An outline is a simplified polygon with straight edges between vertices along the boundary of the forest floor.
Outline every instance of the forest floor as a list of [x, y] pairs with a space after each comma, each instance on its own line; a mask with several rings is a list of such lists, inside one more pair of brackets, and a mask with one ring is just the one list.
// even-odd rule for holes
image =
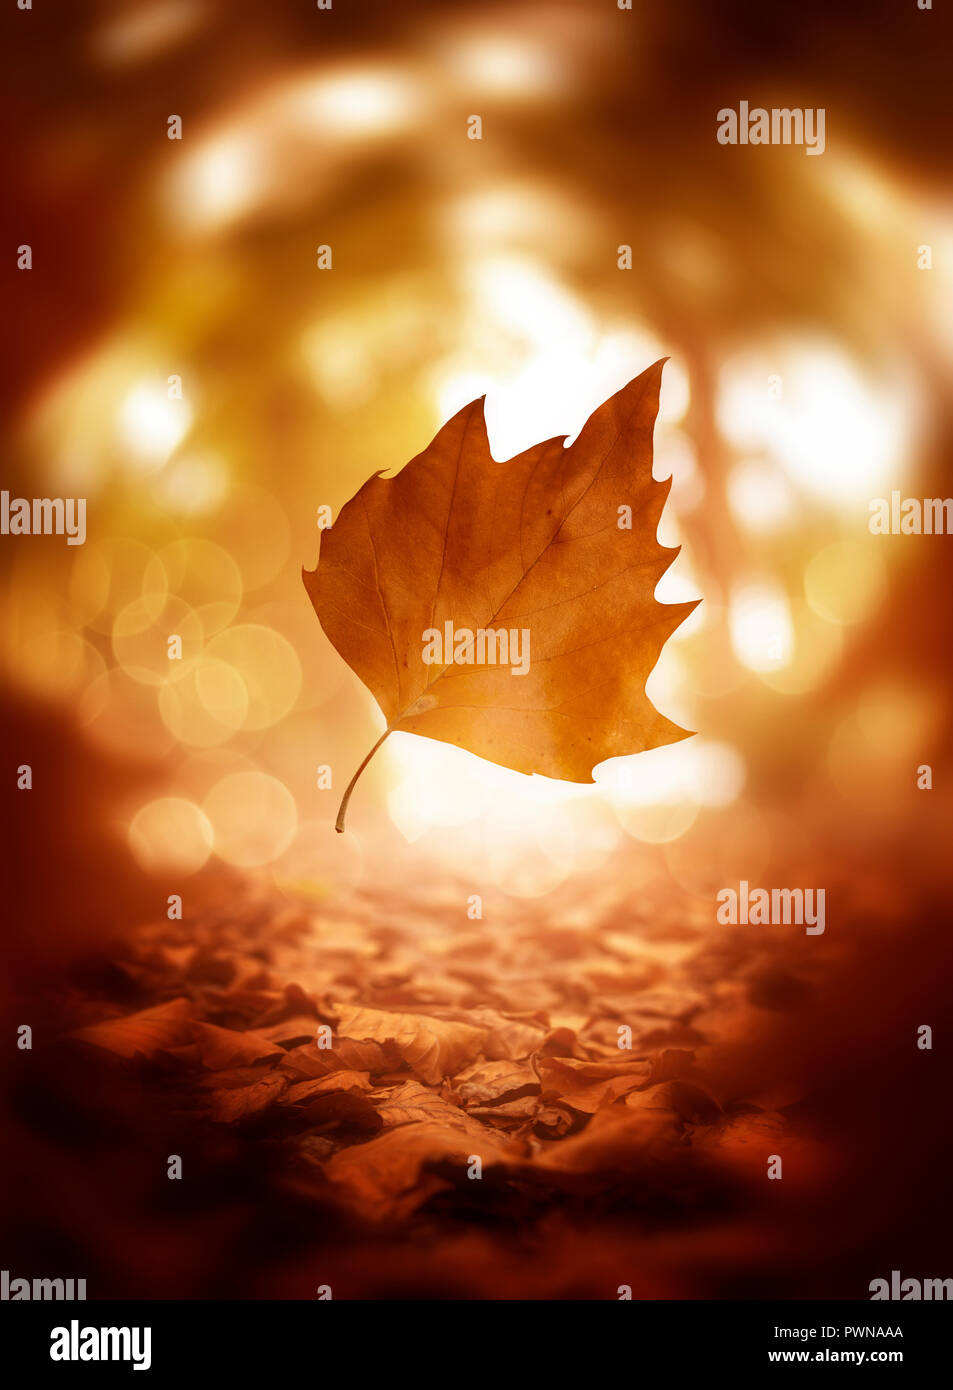
[[635, 1297], [859, 1297], [855, 1219], [843, 1211], [841, 1239], [818, 1261], [818, 1223], [852, 1184], [852, 1163], [823, 1096], [830, 1069], [807, 1044], [795, 1068], [781, 1062], [829, 1010], [824, 997], [838, 954], [812, 952], [801, 927], [718, 926], [711, 903], [666, 892], [633, 850], [607, 870], [534, 900], [501, 899], [483, 920], [467, 920], [463, 882], [411, 890], [386, 875], [338, 899], [279, 893], [269, 880], [219, 870], [183, 920], [154, 919], [70, 964], [48, 992], [57, 1041], [38, 1049], [21, 1084], [20, 1183], [42, 1196], [42, 1231], [28, 1199], [17, 1246], [44, 1268], [88, 1277], [91, 1297], [313, 1297], [324, 1286], [336, 1297], [616, 1297], [626, 1285]]

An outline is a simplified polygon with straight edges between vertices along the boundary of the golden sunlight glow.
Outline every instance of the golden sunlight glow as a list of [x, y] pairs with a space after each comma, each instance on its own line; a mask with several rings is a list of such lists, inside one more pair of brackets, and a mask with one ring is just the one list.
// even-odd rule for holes
[[793, 642], [789, 659], [785, 665], [758, 671], [760, 679], [771, 688], [781, 693], [793, 695], [804, 694], [820, 686], [836, 667], [843, 655], [844, 641], [840, 628], [821, 618], [802, 598], [792, 598], [790, 602]]
[[212, 831], [208, 818], [195, 803], [180, 797], [168, 797], [155, 800], [142, 807], [128, 827], [128, 842], [135, 859], [147, 872], [158, 873], [170, 871], [186, 874], [194, 873], [205, 864], [211, 851]]
[[[696, 738], [650, 750], [635, 757], [612, 759], [595, 770], [596, 781], [627, 829], [641, 838], [655, 838], [631, 827], [636, 824], [670, 828], [681, 824], [680, 835], [693, 818], [676, 814], [670, 817], [646, 818], [643, 823], [632, 819], [631, 812], [676, 808], [729, 805], [739, 797], [745, 783], [746, 771], [744, 762], [737, 750], [728, 743]], [[674, 838], [668, 832], [664, 839]]]
[[321, 139], [356, 138], [398, 134], [418, 113], [422, 105], [421, 87], [389, 66], [365, 65], [308, 77], [285, 88], [275, 102], [274, 111], [292, 127], [312, 132]]
[[[292, 897], [307, 896], [326, 900], [330, 893], [348, 894], [357, 888], [366, 878], [368, 855], [361, 837], [351, 828], [345, 836], [334, 835], [329, 821], [308, 820], [300, 823], [290, 844], [271, 864], [271, 874], [277, 889]], [[325, 946], [331, 927], [326, 920], [321, 930], [321, 945]]]
[[801, 343], [729, 362], [722, 374], [717, 410], [720, 429], [739, 450], [765, 455], [781, 464], [795, 483], [822, 502], [856, 510], [857, 504], [900, 482], [910, 426], [910, 400], [900, 379], [872, 381], [840, 349], [828, 343]]
[[735, 657], [726, 623], [725, 610], [714, 598], [706, 596], [704, 601], [690, 618], [700, 615], [687, 643], [690, 660], [686, 659], [681, 669], [681, 674], [686, 690], [692, 694], [706, 698], [718, 698], [738, 689], [745, 681], [745, 673]]
[[[186, 673], [190, 661], [201, 652], [203, 641], [202, 624], [197, 614], [186, 604], [174, 596], [169, 596], [157, 615], [151, 597], [134, 600], [117, 614], [112, 631], [112, 647], [116, 662], [131, 678], [142, 683], [157, 686], [167, 681], [178, 681]], [[181, 656], [174, 654], [176, 648], [170, 639], [181, 638]]]
[[143, 605], [144, 621], [157, 618], [165, 603], [168, 592], [168, 580], [164, 568], [154, 565], [155, 555], [149, 547], [130, 537], [108, 537], [100, 541], [89, 541], [78, 552], [72, 562], [68, 592], [70, 604], [77, 621], [103, 634], [112, 634], [117, 614], [137, 600]]
[[207, 13], [205, 5], [193, 0], [145, 0], [140, 6], [120, 9], [108, 17], [92, 38], [92, 51], [105, 63], [124, 66], [146, 61], [170, 50], [194, 32]]
[[953, 316], [948, 309], [953, 299], [953, 204], [948, 201], [928, 211], [923, 242], [930, 244], [933, 250], [933, 268], [929, 275], [937, 277], [938, 285], [932, 292], [924, 291], [924, 311], [928, 318], [939, 349], [948, 363], [953, 363]]
[[450, 198], [438, 213], [438, 226], [447, 254], [473, 256], [485, 255], [488, 249], [505, 251], [524, 250], [529, 252], [548, 242], [553, 224], [558, 224], [564, 237], [573, 239], [592, 234], [591, 218], [586, 209], [565, 195], [557, 185], [524, 179], [518, 182], [498, 182]]
[[302, 349], [306, 362], [320, 393], [329, 406], [340, 409], [357, 406], [371, 396], [377, 373], [368, 345], [359, 334], [348, 334], [343, 326], [332, 321], [319, 323], [307, 330], [302, 341]]
[[663, 382], [661, 410], [667, 411], [665, 419], [660, 418], [656, 426], [653, 456], [653, 477], [660, 481], [671, 478], [671, 488], [663, 517], [671, 513], [678, 517], [691, 512], [704, 500], [706, 489], [705, 477], [699, 467], [693, 443], [682, 428], [668, 426], [668, 408], [665, 404], [667, 375], [672, 364], [666, 366]]
[[181, 743], [193, 746], [206, 747], [222, 743], [243, 727], [247, 717], [249, 700], [245, 684], [240, 674], [226, 662], [201, 655], [190, 664], [181, 680], [164, 684], [159, 691], [159, 709], [164, 723]]
[[160, 466], [178, 439], [181, 427], [190, 421], [186, 402], [166, 398], [167, 378], [156, 371], [156, 350], [149, 334], [118, 331], [55, 376], [38, 401], [27, 431], [34, 445], [48, 457], [49, 488], [88, 496], [103, 487], [116, 466], [128, 468], [131, 457], [140, 476]]
[[748, 458], [740, 461], [732, 468], [727, 481], [727, 498], [733, 514], [739, 525], [754, 533], [770, 533], [796, 524], [798, 519], [797, 503], [790, 483], [778, 467], [762, 459]]
[[287, 516], [271, 492], [255, 484], [241, 483], [231, 488], [225, 502], [205, 524], [203, 530], [206, 535], [225, 548], [239, 566], [246, 594], [264, 586], [276, 577], [287, 561], [290, 549], [291, 533]]
[[532, 40], [486, 31], [459, 29], [442, 50], [442, 56], [454, 85], [460, 85], [472, 94], [488, 97], [505, 97], [522, 101], [533, 100], [558, 88], [563, 80], [563, 70], [554, 53], [535, 34]]
[[687, 679], [687, 663], [684, 650], [670, 640], [663, 648], [657, 663], [645, 682], [645, 692], [652, 704], [685, 729], [696, 729], [698, 725], [698, 705]]
[[[520, 896], [549, 890], [542, 883], [553, 886], [569, 872], [564, 855], [560, 867], [545, 863], [545, 844], [540, 841], [541, 827], [551, 823], [550, 809], [561, 810], [571, 803], [593, 798], [594, 787], [539, 776], [529, 777], [478, 758], [455, 746], [406, 734], [394, 734], [382, 750], [386, 765], [396, 769], [397, 780], [387, 795], [390, 820], [408, 841], [415, 841], [432, 829], [475, 823], [497, 880], [521, 882]], [[537, 865], [522, 871], [514, 861], [524, 854]]]
[[[465, 321], [470, 327], [456, 358], [444, 364], [432, 377], [436, 411], [442, 421], [480, 395], [487, 393], [486, 416], [493, 457], [505, 459], [544, 439], [566, 433], [569, 443], [600, 403], [665, 354], [657, 338], [641, 327], [617, 326], [602, 329], [579, 300], [533, 257], [513, 255], [476, 257], [463, 265], [462, 289], [469, 306]], [[670, 360], [665, 369], [660, 407], [669, 428], [686, 414], [691, 396], [687, 375], [679, 363]], [[484, 351], [487, 340], [501, 345], [490, 360]]]
[[[388, 793], [387, 804], [391, 821], [408, 841], [415, 841], [428, 830], [439, 825], [460, 825], [478, 818], [492, 802], [495, 778], [484, 776], [473, 755], [451, 745], [398, 732], [389, 738], [385, 749], [388, 761], [399, 769], [399, 780]], [[511, 779], [519, 776], [510, 772]], [[504, 774], [506, 769], [495, 769]]]
[[153, 482], [153, 493], [160, 505], [172, 513], [190, 517], [198, 516], [215, 508], [224, 500], [228, 487], [228, 470], [222, 457], [209, 451], [198, 453], [187, 452], [172, 459]]
[[214, 831], [214, 848], [217, 855], [234, 866], [248, 868], [270, 863], [285, 851], [293, 840], [298, 822], [296, 803], [285, 785], [277, 779], [263, 772], [249, 771], [230, 774], [218, 781], [205, 798], [203, 809]]
[[287, 201], [305, 184], [313, 189], [326, 180], [329, 170], [351, 142], [392, 140], [420, 116], [423, 107], [422, 86], [389, 66], [369, 64], [331, 71], [321, 67], [294, 80], [270, 83], [202, 134], [197, 147], [175, 163], [163, 186], [163, 201], [168, 218], [184, 232], [214, 234], [257, 208]]
[[804, 591], [811, 608], [821, 617], [832, 623], [847, 624], [861, 622], [872, 614], [883, 600], [886, 592], [886, 574], [883, 561], [874, 541], [846, 539], [827, 546], [815, 554], [807, 565], [804, 576]]
[[[243, 589], [241, 573], [235, 561], [223, 547], [204, 539], [184, 538], [169, 543], [151, 560], [144, 577], [145, 589], [150, 593], [165, 590], [187, 604], [194, 612], [206, 637], [213, 635], [228, 625], [239, 609]], [[158, 573], [160, 568], [164, 571], [164, 577]]]
[[761, 580], [736, 587], [732, 594], [730, 609], [730, 626], [732, 645], [738, 660], [752, 671], [761, 672], [776, 670], [790, 662], [793, 651], [793, 631], [788, 599], [779, 585], [767, 580]]
[[186, 399], [169, 398], [165, 383], [158, 380], [146, 379], [138, 382], [127, 392], [120, 405], [117, 422], [118, 441], [127, 458], [138, 468], [147, 472], [161, 467], [186, 435], [191, 425], [192, 411]]
[[728, 806], [740, 796], [746, 775], [744, 762], [735, 748], [726, 743], [695, 738], [652, 750], [631, 758], [614, 759], [597, 769], [596, 779], [625, 831], [635, 838], [651, 843], [671, 842], [686, 834], [703, 806]]
[[296, 651], [288, 640], [272, 629], [259, 624], [238, 624], [223, 631], [209, 641], [205, 650], [207, 656], [224, 663], [234, 670], [243, 683], [247, 694], [247, 710], [241, 727], [247, 729], [264, 729], [274, 724], [292, 709], [300, 693], [302, 676], [300, 663]]
[[660, 844], [676, 840], [686, 833], [698, 817], [699, 805], [690, 801], [680, 802], [667, 802], [651, 805], [623, 805], [616, 808], [616, 813], [623, 828], [634, 838], [647, 843]]
[[585, 796], [540, 806], [536, 818], [536, 836], [539, 847], [566, 875], [591, 872], [601, 866], [622, 840], [621, 830], [610, 810], [591, 792]]
[[565, 862], [561, 864], [540, 845], [539, 837], [546, 824], [537, 807], [528, 815], [525, 802], [521, 804], [516, 798], [500, 797], [491, 820], [483, 822], [483, 845], [492, 881], [505, 892], [515, 897], [526, 898], [538, 897], [553, 890], [569, 876], [569, 866]]
[[[664, 604], [674, 604], [699, 600], [699, 585], [692, 575], [688, 549], [685, 545], [676, 564], [663, 574], [656, 586], [655, 595], [658, 602]], [[673, 642], [685, 641], [693, 637], [709, 620], [705, 603], [700, 603], [683, 621], [669, 639]], [[662, 538], [660, 527], [660, 541], [664, 544], [671, 544]]]
[[170, 221], [188, 231], [208, 232], [218, 230], [251, 210], [260, 199], [262, 187], [268, 187], [267, 154], [254, 130], [243, 127], [215, 133], [186, 154], [175, 166], [165, 188], [165, 206]]

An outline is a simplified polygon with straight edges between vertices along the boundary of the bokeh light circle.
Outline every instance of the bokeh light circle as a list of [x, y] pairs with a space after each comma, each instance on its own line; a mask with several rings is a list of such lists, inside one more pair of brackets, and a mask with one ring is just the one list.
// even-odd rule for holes
[[248, 693], [242, 677], [231, 665], [218, 659], [201, 656], [191, 664], [181, 680], [167, 683], [159, 689], [159, 709], [164, 723], [180, 742], [194, 747], [209, 747], [224, 742], [242, 727], [248, 712]]
[[298, 822], [297, 806], [287, 787], [276, 778], [262, 772], [247, 771], [227, 775], [215, 784], [204, 800], [204, 810], [213, 828], [215, 851], [220, 857], [236, 867], [251, 868], [270, 863], [285, 851], [293, 840]]
[[225, 628], [238, 611], [243, 591], [241, 572], [231, 555], [219, 544], [200, 538], [182, 538], [168, 544], [151, 559], [145, 574], [145, 585], [148, 591], [164, 587], [194, 611], [207, 638]]
[[[201, 621], [194, 611], [180, 599], [169, 595], [158, 614], [154, 612], [151, 595], [134, 600], [117, 614], [112, 631], [112, 646], [116, 662], [131, 678], [144, 684], [157, 686], [169, 681], [180, 680], [186, 673], [190, 662], [201, 653], [203, 638]], [[181, 656], [170, 656], [170, 639], [175, 636], [181, 638]]]
[[186, 874], [194, 873], [207, 862], [212, 848], [212, 828], [203, 811], [193, 802], [181, 797], [165, 797], [150, 802], [139, 810], [129, 825], [128, 840], [131, 851], [139, 864], [148, 872], [159, 873], [170, 870]]
[[254, 730], [267, 728], [282, 719], [294, 706], [301, 689], [302, 678], [301, 665], [294, 647], [281, 634], [261, 624], [238, 624], [217, 635], [207, 644], [206, 655], [228, 664], [239, 674], [247, 690], [248, 710], [242, 727]]

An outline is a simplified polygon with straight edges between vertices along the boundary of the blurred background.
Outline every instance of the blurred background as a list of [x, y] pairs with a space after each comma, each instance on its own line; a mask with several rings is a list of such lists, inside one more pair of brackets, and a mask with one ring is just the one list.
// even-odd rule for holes
[[[910, 4], [772, 5], [553, 0], [549, 3], [255, 3], [251, 0], [106, 0], [8, 15], [11, 131], [3, 224], [13, 318], [0, 346], [7, 423], [3, 485], [14, 495], [87, 497], [88, 541], [5, 538], [0, 548], [3, 682], [11, 764], [32, 763], [36, 791], [11, 794], [14, 934], [7, 959], [15, 986], [228, 870], [283, 899], [341, 903], [388, 871], [403, 886], [467, 880], [469, 890], [525, 903], [615, 881], [706, 913], [718, 888], [739, 881], [828, 887], [828, 934], [804, 944], [831, 971], [853, 971], [871, 941], [907, 956], [913, 922], [932, 923], [948, 886], [950, 538], [869, 535], [871, 498], [950, 494], [953, 200], [949, 182], [948, 19]], [[575, 434], [596, 404], [666, 354], [655, 475], [674, 479], [659, 539], [683, 547], [657, 596], [705, 600], [669, 642], [647, 688], [657, 707], [698, 737], [599, 769], [594, 788], [530, 779], [408, 734], [390, 738], [358, 785], [343, 838], [331, 830], [344, 785], [384, 725], [371, 697], [324, 638], [300, 581], [318, 556], [318, 507], [339, 508], [374, 470], [400, 468], [459, 406], [485, 392], [491, 449], [499, 459], [553, 434]], [[739, 103], [827, 108], [827, 151], [718, 146], [715, 113]], [[933, 933], [919, 969], [930, 979], [946, 944]], [[16, 272], [11, 246], [31, 244], [34, 269]], [[917, 791], [917, 766], [933, 766], [934, 791]], [[183, 661], [167, 660], [169, 634], [182, 636]], [[470, 115], [482, 117], [483, 140], [466, 138]], [[167, 139], [169, 116], [181, 116], [182, 140]]]

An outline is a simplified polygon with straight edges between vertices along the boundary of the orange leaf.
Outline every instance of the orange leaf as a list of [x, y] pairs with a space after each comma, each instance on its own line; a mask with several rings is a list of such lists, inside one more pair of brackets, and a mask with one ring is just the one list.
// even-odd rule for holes
[[344, 1037], [384, 1044], [390, 1041], [396, 1044], [404, 1061], [423, 1081], [438, 1085], [442, 1078], [452, 1075], [477, 1054], [486, 1036], [484, 1031], [459, 1022], [406, 1013], [395, 1013], [346, 1005], [341, 1007], [338, 1031]]
[[203, 1065], [211, 1070], [216, 1071], [243, 1066], [250, 1066], [274, 1056], [286, 1056], [284, 1049], [252, 1032], [239, 1032], [205, 1023], [197, 1023], [193, 1025], [195, 1039]]
[[136, 1056], [151, 1057], [158, 1052], [184, 1044], [191, 1038], [192, 1026], [190, 1019], [192, 1007], [188, 999], [180, 998], [149, 1009], [82, 1028], [72, 1035], [78, 1039], [123, 1057], [132, 1058]]
[[654, 710], [643, 689], [666, 640], [696, 604], [661, 605], [654, 598], [655, 585], [679, 551], [659, 545], [655, 533], [670, 484], [652, 480], [652, 441], [663, 364], [661, 360], [597, 408], [569, 449], [562, 438], [549, 439], [502, 463], [491, 457], [481, 398], [462, 409], [395, 478], [369, 478], [322, 537], [319, 565], [302, 577], [322, 626], [335, 647], [376, 697], [388, 726], [348, 787], [337, 819], [340, 831], [353, 784], [381, 741], [396, 730], [419, 734], [469, 750], [506, 768], [587, 783], [597, 763], [683, 739], [688, 733]]

